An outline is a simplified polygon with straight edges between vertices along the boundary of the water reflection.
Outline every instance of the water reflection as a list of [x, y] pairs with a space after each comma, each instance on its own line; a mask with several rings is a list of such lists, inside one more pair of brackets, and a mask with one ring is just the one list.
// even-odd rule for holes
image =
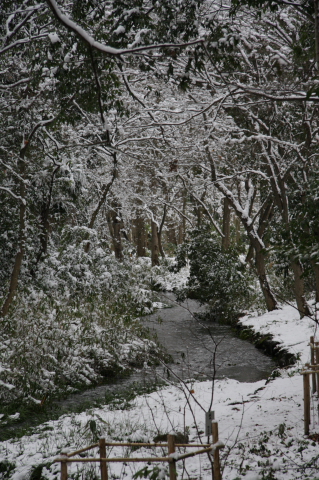
[[[192, 314], [203, 309], [196, 300], [188, 300], [181, 305], [176, 304], [174, 294], [163, 294], [163, 302], [173, 305], [173, 307], [159, 310], [154, 314], [145, 319], [145, 323], [157, 336], [159, 342], [163, 345], [174, 360], [174, 364], [170, 364], [169, 368], [183, 379], [190, 378], [207, 379], [229, 377], [242, 382], [254, 382], [266, 378], [275, 367], [275, 363], [268, 357], [250, 343], [236, 337], [229, 326], [217, 324], [210, 321], [196, 320]], [[162, 368], [157, 368], [155, 372], [159, 375], [165, 373]]]

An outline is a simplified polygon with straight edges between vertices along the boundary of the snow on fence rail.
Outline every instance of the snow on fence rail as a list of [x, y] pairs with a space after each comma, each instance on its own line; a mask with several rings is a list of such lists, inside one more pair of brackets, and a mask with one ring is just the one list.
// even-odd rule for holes
[[314, 336], [311, 336], [309, 345], [310, 347], [310, 356], [311, 364], [307, 363], [305, 365], [304, 370], [301, 371], [301, 375], [303, 375], [303, 381], [304, 403], [304, 434], [309, 436], [309, 426], [311, 422], [311, 398], [310, 375], [312, 378], [312, 394], [316, 394], [316, 391], [319, 396], [319, 342], [314, 342]]
[[[176, 462], [191, 457], [205, 453], [213, 452], [213, 458], [214, 480], [222, 480], [220, 468], [219, 454], [219, 450], [224, 448], [224, 444], [218, 440], [218, 424], [215, 420], [212, 424], [213, 444], [176, 444], [174, 435], [167, 435], [167, 443], [146, 443], [130, 442], [126, 443], [106, 442], [104, 438], [101, 438], [98, 443], [93, 444], [89, 446], [71, 453], [62, 452], [60, 457], [56, 458], [54, 462], [61, 462], [61, 480], [67, 480], [68, 476], [68, 463], [79, 463], [100, 462], [101, 480], [108, 480], [108, 471], [107, 464], [113, 462], [168, 462], [169, 466], [169, 476], [170, 480], [176, 480]], [[152, 457], [122, 458], [118, 457], [112, 458], [106, 456], [106, 446], [112, 447], [117, 446], [148, 447], [152, 448], [159, 447], [168, 447], [168, 456], [164, 457]], [[99, 447], [99, 452], [100, 456], [97, 458], [71, 458], [96, 447]], [[189, 448], [195, 448], [202, 447], [194, 452], [179, 454], [175, 449], [180, 447]]]

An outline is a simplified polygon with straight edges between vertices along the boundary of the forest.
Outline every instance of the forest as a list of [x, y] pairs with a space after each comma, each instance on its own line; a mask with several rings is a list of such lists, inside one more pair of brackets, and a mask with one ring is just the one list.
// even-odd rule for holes
[[2, 404], [40, 404], [64, 391], [82, 388], [161, 355], [155, 343], [137, 321], [140, 316], [153, 311], [154, 292], [162, 289], [161, 278], [190, 265], [188, 283], [178, 292], [180, 298], [191, 297], [208, 304], [213, 318], [230, 321], [252, 308], [273, 312], [284, 302], [295, 303], [300, 316], [315, 319], [319, 297], [319, 178], [318, 155], [319, 51], [318, 0], [116, 0], [112, 1], [84, 0], [1, 0], [0, 17], [0, 292], [0, 397]]
[[[214, 409], [220, 428], [222, 474], [228, 480], [314, 480], [319, 468], [318, 374], [310, 373], [303, 366], [319, 362], [317, 329], [319, 304], [319, 0], [0, 0], [0, 480], [57, 480], [61, 475], [55, 457], [68, 448], [75, 451], [105, 436], [110, 442], [146, 442], [180, 432], [193, 442], [206, 445], [204, 417]], [[190, 347], [178, 352], [177, 369], [186, 365], [190, 354], [200, 356], [206, 348], [207, 366], [199, 365], [197, 375], [179, 378], [172, 369], [173, 361], [146, 321], [161, 311], [156, 325], [173, 341], [188, 329]], [[62, 403], [139, 374], [152, 376], [162, 368], [165, 383], [148, 386], [134, 383], [122, 393], [105, 393], [105, 399], [65, 410]], [[168, 478], [165, 467], [117, 464], [109, 469], [109, 479]], [[207, 453], [205, 459], [179, 462], [178, 480], [215, 479], [213, 454]], [[272, 358], [264, 356], [265, 367], [256, 366], [255, 348], [246, 342], [236, 360], [234, 337], [220, 336], [226, 328], [247, 341], [268, 345]], [[73, 464], [68, 467], [72, 480], [98, 480], [99, 466]], [[192, 319], [179, 318], [180, 335], [172, 323], [185, 305], [197, 305]], [[148, 457], [149, 450], [134, 446], [123, 453]], [[302, 407], [309, 393], [309, 413], [310, 428]], [[219, 361], [216, 354], [225, 347], [230, 359]], [[311, 393], [301, 386], [312, 374]], [[114, 447], [114, 456], [123, 457], [119, 447]], [[201, 342], [204, 329], [210, 343]], [[208, 365], [212, 376], [201, 374]], [[220, 361], [227, 373], [219, 374]]]

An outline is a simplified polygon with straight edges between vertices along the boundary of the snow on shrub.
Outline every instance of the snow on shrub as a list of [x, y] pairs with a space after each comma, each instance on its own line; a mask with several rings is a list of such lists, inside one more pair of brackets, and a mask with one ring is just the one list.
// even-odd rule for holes
[[152, 311], [152, 303], [149, 290], [135, 271], [131, 261], [120, 263], [102, 246], [97, 242], [92, 244], [89, 254], [84, 252], [83, 242], [75, 248], [74, 241], [59, 252], [53, 250], [39, 266], [36, 275], [19, 293], [18, 298], [10, 313], [1, 324], [0, 369], [0, 401], [5, 404], [14, 401], [23, 401], [40, 403], [49, 397], [91, 385], [134, 366], [142, 365], [156, 349], [155, 343], [148, 339], [136, 317]]

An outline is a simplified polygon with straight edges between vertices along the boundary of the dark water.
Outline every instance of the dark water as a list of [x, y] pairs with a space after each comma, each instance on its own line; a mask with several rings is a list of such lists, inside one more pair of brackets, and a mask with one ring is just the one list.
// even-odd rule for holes
[[103, 398], [107, 392], [115, 393], [119, 390], [123, 390], [136, 383], [143, 384], [173, 380], [194, 378], [201, 380], [226, 377], [232, 378], [242, 382], [255, 382], [267, 378], [276, 366], [274, 361], [257, 349], [250, 342], [237, 338], [229, 326], [205, 321], [197, 321], [192, 314], [203, 309], [197, 301], [189, 300], [180, 305], [175, 302], [175, 296], [169, 293], [161, 296], [163, 303], [170, 304], [171, 308], [160, 309], [155, 313], [147, 317], [142, 318], [143, 323], [156, 335], [158, 342], [165, 347], [166, 351], [173, 358], [173, 363], [136, 370], [128, 378], [112, 379], [108, 385], [104, 385], [70, 396], [61, 403], [75, 406], [81, 402], [97, 400]]
[[[174, 359], [174, 364], [169, 365], [169, 370], [184, 379], [189, 378], [207, 379], [229, 377], [242, 382], [254, 382], [266, 378], [276, 366], [273, 360], [257, 349], [250, 343], [235, 336], [230, 327], [209, 321], [197, 321], [192, 314], [203, 309], [196, 300], [188, 300], [180, 306], [175, 302], [174, 294], [164, 294], [163, 303], [170, 303], [174, 307], [159, 310], [145, 320], [151, 331], [155, 332], [160, 343], [166, 347], [167, 351]], [[158, 373], [164, 370], [157, 368]]]

